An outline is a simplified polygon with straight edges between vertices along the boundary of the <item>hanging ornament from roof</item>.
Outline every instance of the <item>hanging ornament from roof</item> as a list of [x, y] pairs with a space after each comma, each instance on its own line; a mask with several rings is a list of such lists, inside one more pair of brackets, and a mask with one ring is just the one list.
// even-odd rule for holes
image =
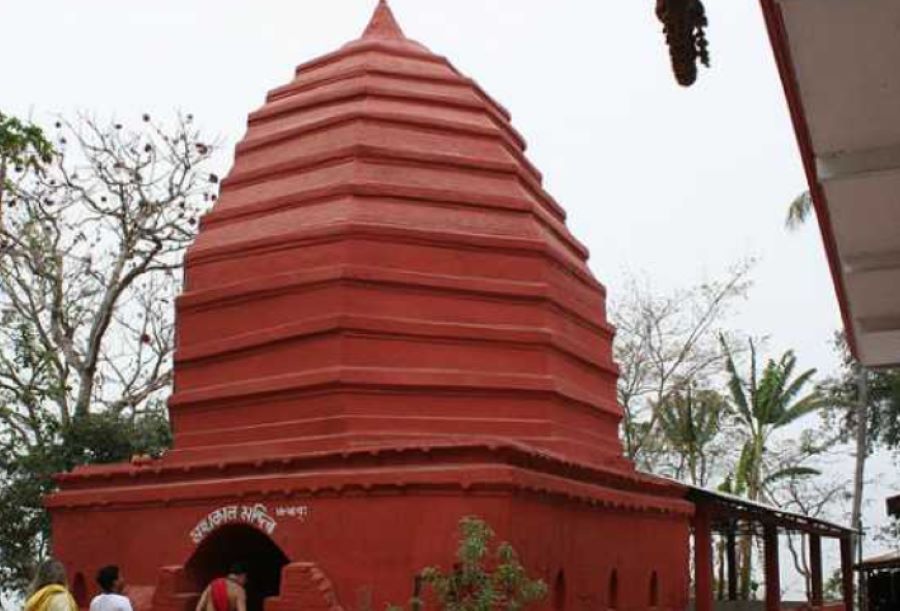
[[666, 37], [666, 42], [669, 47], [672, 66], [677, 82], [686, 87], [691, 85], [696, 81], [698, 61], [706, 67], [710, 66], [708, 47], [704, 29], [708, 24], [703, 3], [699, 0], [657, 0], [656, 15], [664, 25], [663, 32]]

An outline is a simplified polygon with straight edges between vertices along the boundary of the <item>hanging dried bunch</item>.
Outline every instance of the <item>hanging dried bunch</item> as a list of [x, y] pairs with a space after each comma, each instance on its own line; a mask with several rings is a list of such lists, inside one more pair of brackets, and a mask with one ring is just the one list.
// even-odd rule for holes
[[656, 15], [664, 26], [663, 32], [670, 50], [671, 62], [677, 82], [684, 87], [689, 86], [695, 82], [697, 75], [697, 61], [709, 68], [710, 62], [707, 42], [704, 29], [708, 24], [702, 0], [657, 0]]

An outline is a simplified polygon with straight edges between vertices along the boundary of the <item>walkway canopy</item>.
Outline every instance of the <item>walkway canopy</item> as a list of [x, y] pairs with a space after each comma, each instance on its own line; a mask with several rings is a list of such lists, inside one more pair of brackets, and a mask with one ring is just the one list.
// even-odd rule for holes
[[782, 606], [778, 544], [778, 533], [800, 533], [808, 536], [812, 591], [809, 602], [813, 608], [831, 608], [824, 605], [822, 559], [822, 538], [832, 538], [840, 541], [844, 608], [852, 608], [853, 588], [852, 539], [854, 530], [832, 522], [807, 516], [727, 494], [688, 485], [688, 499], [694, 503], [696, 510], [693, 522], [695, 563], [695, 587], [696, 611], [712, 611], [715, 607], [712, 533], [722, 536], [726, 541], [725, 555], [727, 567], [727, 600], [738, 600], [738, 580], [736, 542], [738, 536], [748, 534], [761, 537], [764, 543], [765, 569], [765, 607], [767, 611], [781, 611]]
[[785, 510], [769, 505], [752, 501], [736, 496], [689, 485], [689, 500], [709, 512], [712, 530], [723, 534], [733, 530], [739, 535], [748, 532], [761, 536], [765, 526], [769, 525], [783, 532], [794, 532], [818, 535], [822, 537], [840, 538], [853, 535], [853, 529], [828, 521]]

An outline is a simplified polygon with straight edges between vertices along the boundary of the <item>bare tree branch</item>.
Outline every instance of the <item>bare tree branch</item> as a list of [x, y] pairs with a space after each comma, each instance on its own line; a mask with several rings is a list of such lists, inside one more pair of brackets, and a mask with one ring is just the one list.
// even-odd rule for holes
[[731, 269], [724, 280], [661, 296], [632, 278], [624, 295], [611, 309], [613, 322], [617, 329], [615, 352], [620, 369], [618, 397], [624, 411], [624, 436], [627, 455], [645, 468], [652, 469], [659, 447], [653, 440], [658, 433], [658, 407], [674, 394], [683, 392], [691, 385], [703, 385], [721, 372], [722, 355], [717, 337], [734, 301], [744, 296], [749, 286], [748, 277], [754, 261], [746, 261]]

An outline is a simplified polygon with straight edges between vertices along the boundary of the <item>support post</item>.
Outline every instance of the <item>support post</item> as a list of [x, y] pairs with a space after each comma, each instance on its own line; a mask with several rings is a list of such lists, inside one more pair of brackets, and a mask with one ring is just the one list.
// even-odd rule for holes
[[853, 537], [849, 536], [840, 537], [841, 572], [842, 570], [842, 587], [845, 610], [852, 611], [854, 603], [853, 557]]
[[811, 596], [809, 602], [814, 609], [820, 609], [823, 604], [823, 585], [821, 535], [813, 533], [809, 533], [809, 540], [810, 570], [811, 586]]
[[735, 526], [733, 524], [727, 532], [726, 541], [727, 586], [728, 588], [727, 598], [730, 602], [738, 599], [738, 581]]
[[765, 607], [766, 611], [781, 611], [781, 600], [779, 557], [777, 526], [766, 524], [764, 530], [765, 572]]
[[693, 521], [694, 530], [695, 598], [695, 611], [714, 611], [713, 569], [711, 519], [708, 508], [701, 504], [697, 504]]

